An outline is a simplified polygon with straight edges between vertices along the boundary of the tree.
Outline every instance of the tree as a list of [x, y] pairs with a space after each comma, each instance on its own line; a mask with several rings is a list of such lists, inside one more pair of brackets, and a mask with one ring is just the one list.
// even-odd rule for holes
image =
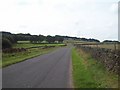
[[64, 39], [64, 37], [57, 35], [54, 37], [56, 38], [54, 39], [60, 43], [62, 43]]
[[33, 43], [37, 43], [39, 40], [38, 36], [36, 35], [32, 35], [30, 40], [32, 44]]
[[17, 42], [16, 37], [15, 35], [10, 33], [10, 32], [0, 32], [1, 33], [2, 33], [2, 37], [7, 39], [13, 44]]
[[12, 44], [9, 39], [5, 38], [2, 38], [2, 49], [9, 48], [13, 47], [12, 46]]
[[120, 41], [116, 41], [108, 40], [104, 40], [103, 43], [118, 43]]
[[40, 43], [45, 40], [45, 36], [41, 35], [38, 36], [39, 40]]
[[46, 37], [46, 41], [49, 43], [54, 43], [55, 41], [55, 37], [53, 37], [49, 35]]

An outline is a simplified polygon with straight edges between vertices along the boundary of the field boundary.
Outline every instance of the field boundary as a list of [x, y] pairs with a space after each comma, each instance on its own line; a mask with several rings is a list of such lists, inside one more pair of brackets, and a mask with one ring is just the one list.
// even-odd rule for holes
[[[21, 57], [21, 56], [19, 58], [17, 57], [15, 58], [15, 60], [9, 60], [9, 58], [7, 58], [7, 60], [4, 61], [2, 60], [2, 64], [1, 64], [0, 69], [2, 67], [4, 68], [4, 67], [6, 67], [13, 64], [16, 64], [16, 63], [22, 62], [22, 61], [25, 61], [25, 60], [31, 59], [31, 58], [37, 57], [37, 56], [43, 55], [43, 54], [46, 54], [54, 50], [55, 50], [57, 49], [60, 48], [59, 46], [58, 47], [49, 47], [49, 48], [41, 49], [42, 50], [42, 52], [41, 51], [37, 50], [38, 52], [34, 54], [34, 51], [33, 52], [31, 52], [32, 54], [26, 56], [23, 54], [24, 56]], [[18, 52], [18, 53], [25, 53], [30, 51], [25, 51], [25, 52]], [[8, 54], [8, 53], [5, 53]], [[4, 59], [4, 56], [3, 59]], [[32, 49], [32, 48], [31, 48]], [[37, 48], [36, 49], [37, 49]], [[14, 54], [14, 53], [13, 53]], [[11, 54], [12, 55], [12, 54]], [[14, 57], [14, 56], [13, 56]]]
[[78, 44], [74, 45], [78, 48], [80, 48], [85, 51], [90, 53], [92, 56], [94, 58], [100, 62], [103, 63], [104, 66], [107, 70], [118, 74], [119, 65], [117, 64], [119, 64], [120, 56], [120, 51], [119, 50], [115, 50], [102, 48], [96, 48], [88, 47], [84, 45], [76, 45]]
[[102, 89], [106, 88], [110, 89], [108, 88], [113, 89], [111, 88], [117, 89], [118, 87], [118, 75], [111, 73], [105, 69], [105, 68], [102, 63], [97, 61], [97, 60], [92, 57], [91, 56], [88, 52], [86, 52], [80, 48], [73, 48], [72, 53], [72, 59], [73, 73], [73, 77], [74, 87], [77, 88], [81, 89], [84, 88], [85, 90], [89, 88], [93, 88], [94, 89], [98, 88]]

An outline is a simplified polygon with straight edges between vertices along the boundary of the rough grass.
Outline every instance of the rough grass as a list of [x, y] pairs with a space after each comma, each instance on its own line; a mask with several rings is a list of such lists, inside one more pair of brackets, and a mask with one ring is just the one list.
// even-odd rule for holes
[[73, 69], [73, 80], [75, 88], [117, 88], [118, 86], [118, 79], [117, 75], [115, 75], [105, 70], [105, 69], [101, 63], [99, 63], [90, 56], [90, 55], [79, 49], [80, 50], [76, 50], [75, 47], [72, 51], [72, 55]]
[[[102, 44], [98, 45], [90, 45], [88, 46], [95, 48], [93, 47], [99, 48], [103, 48], [115, 50], [116, 48], [118, 51], [119, 47], [119, 44], [113, 45], [115, 44]], [[115, 48], [115, 46], [116, 46], [116, 47]]]
[[42, 54], [44, 54], [54, 50], [55, 49], [59, 48], [57, 47], [51, 47], [53, 48], [48, 48], [44, 49], [40, 48], [31, 48], [26, 51], [22, 52], [12, 53], [2, 53], [2, 65], [0, 62], [0, 67], [5, 67], [12, 64], [26, 60], [33, 57], [38, 56]]
[[[101, 48], [111, 49], [115, 50], [115, 45], [113, 44], [102, 44], [100, 45], [97, 46]], [[116, 44], [116, 49], [120, 49], [118, 48], [120, 44]]]
[[46, 45], [49, 46], [64, 46], [66, 44], [38, 44], [26, 43], [19, 43], [21, 44], [16, 44], [12, 47], [15, 48], [28, 48], [33, 47], [46, 46]]
[[[12, 64], [23, 61], [36, 56], [47, 53], [61, 46], [64, 46], [66, 44], [32, 44], [27, 41], [19, 41], [19, 43], [14, 45], [13, 48], [28, 48], [30, 49], [27, 49], [27, 51], [20, 52], [14, 53], [2, 53], [2, 62], [0, 62], [0, 67], [5, 67]], [[54, 47], [43, 49], [38, 47], [40, 46], [44, 46], [42, 47], [47, 46], [56, 46]], [[35, 48], [30, 48], [31, 47], [37, 47]]]
[[[87, 45], [85, 46], [96, 48], [102, 48], [115, 50], [116, 48], [118, 50], [120, 46], [120, 44], [107, 43], [99, 44], [101, 43], [90, 42], [92, 43], [88, 42], [82, 42], [80, 43], [81, 42], [75, 44], [89, 44]], [[90, 44], [94, 44], [92, 45], [88, 45]], [[97, 44], [98, 44], [98, 45], [97, 46]]]

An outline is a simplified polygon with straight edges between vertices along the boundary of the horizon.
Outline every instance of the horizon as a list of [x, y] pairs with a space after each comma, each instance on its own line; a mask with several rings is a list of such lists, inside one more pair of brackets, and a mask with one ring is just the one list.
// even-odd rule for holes
[[39, 34], [47, 36], [48, 35], [54, 36], [57, 35], [66, 36], [88, 38], [93, 38], [97, 39], [101, 41], [108, 40], [118, 41], [118, 1], [120, 0], [111, 0], [107, 1], [101, 0], [50, 0], [52, 1], [46, 0], [3, 0], [5, 1], [0, 1], [0, 12], [2, 12], [0, 15], [0, 30], [5, 31], [17, 34], [18, 33], [29, 33], [32, 35], [39, 35]]
[[[99, 40], [101, 42], [106, 41], [108, 39], [102, 40], [100, 40], [96, 38], [92, 38], [82, 37], [73, 36], [65, 35], [58, 35], [61, 36], [73, 37], [80, 38], [92, 39]], [[0, 31], [1, 32], [7, 32], [13, 34], [28, 34], [33, 35], [37, 35], [50, 36], [48, 35], [38, 34], [25, 33], [15, 33], [7, 31]], [[109, 41], [118, 41], [119, 43], [119, 40], [108, 40]], [[51, 36], [53, 36], [53, 37], [57, 35], [58, 34], [54, 35], [49, 35]]]

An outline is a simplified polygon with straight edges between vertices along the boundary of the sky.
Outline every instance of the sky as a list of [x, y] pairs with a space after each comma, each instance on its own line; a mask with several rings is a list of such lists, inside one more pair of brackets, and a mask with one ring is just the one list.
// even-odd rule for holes
[[40, 35], [38, 34], [47, 35], [53, 35], [51, 36], [58, 35], [62, 35], [79, 37], [92, 38], [98, 39], [102, 41], [107, 39], [108, 40], [118, 40], [118, 1], [120, 0], [0, 0], [0, 30], [3, 31], [7, 31], [13, 33], [29, 33], [33, 35]]

